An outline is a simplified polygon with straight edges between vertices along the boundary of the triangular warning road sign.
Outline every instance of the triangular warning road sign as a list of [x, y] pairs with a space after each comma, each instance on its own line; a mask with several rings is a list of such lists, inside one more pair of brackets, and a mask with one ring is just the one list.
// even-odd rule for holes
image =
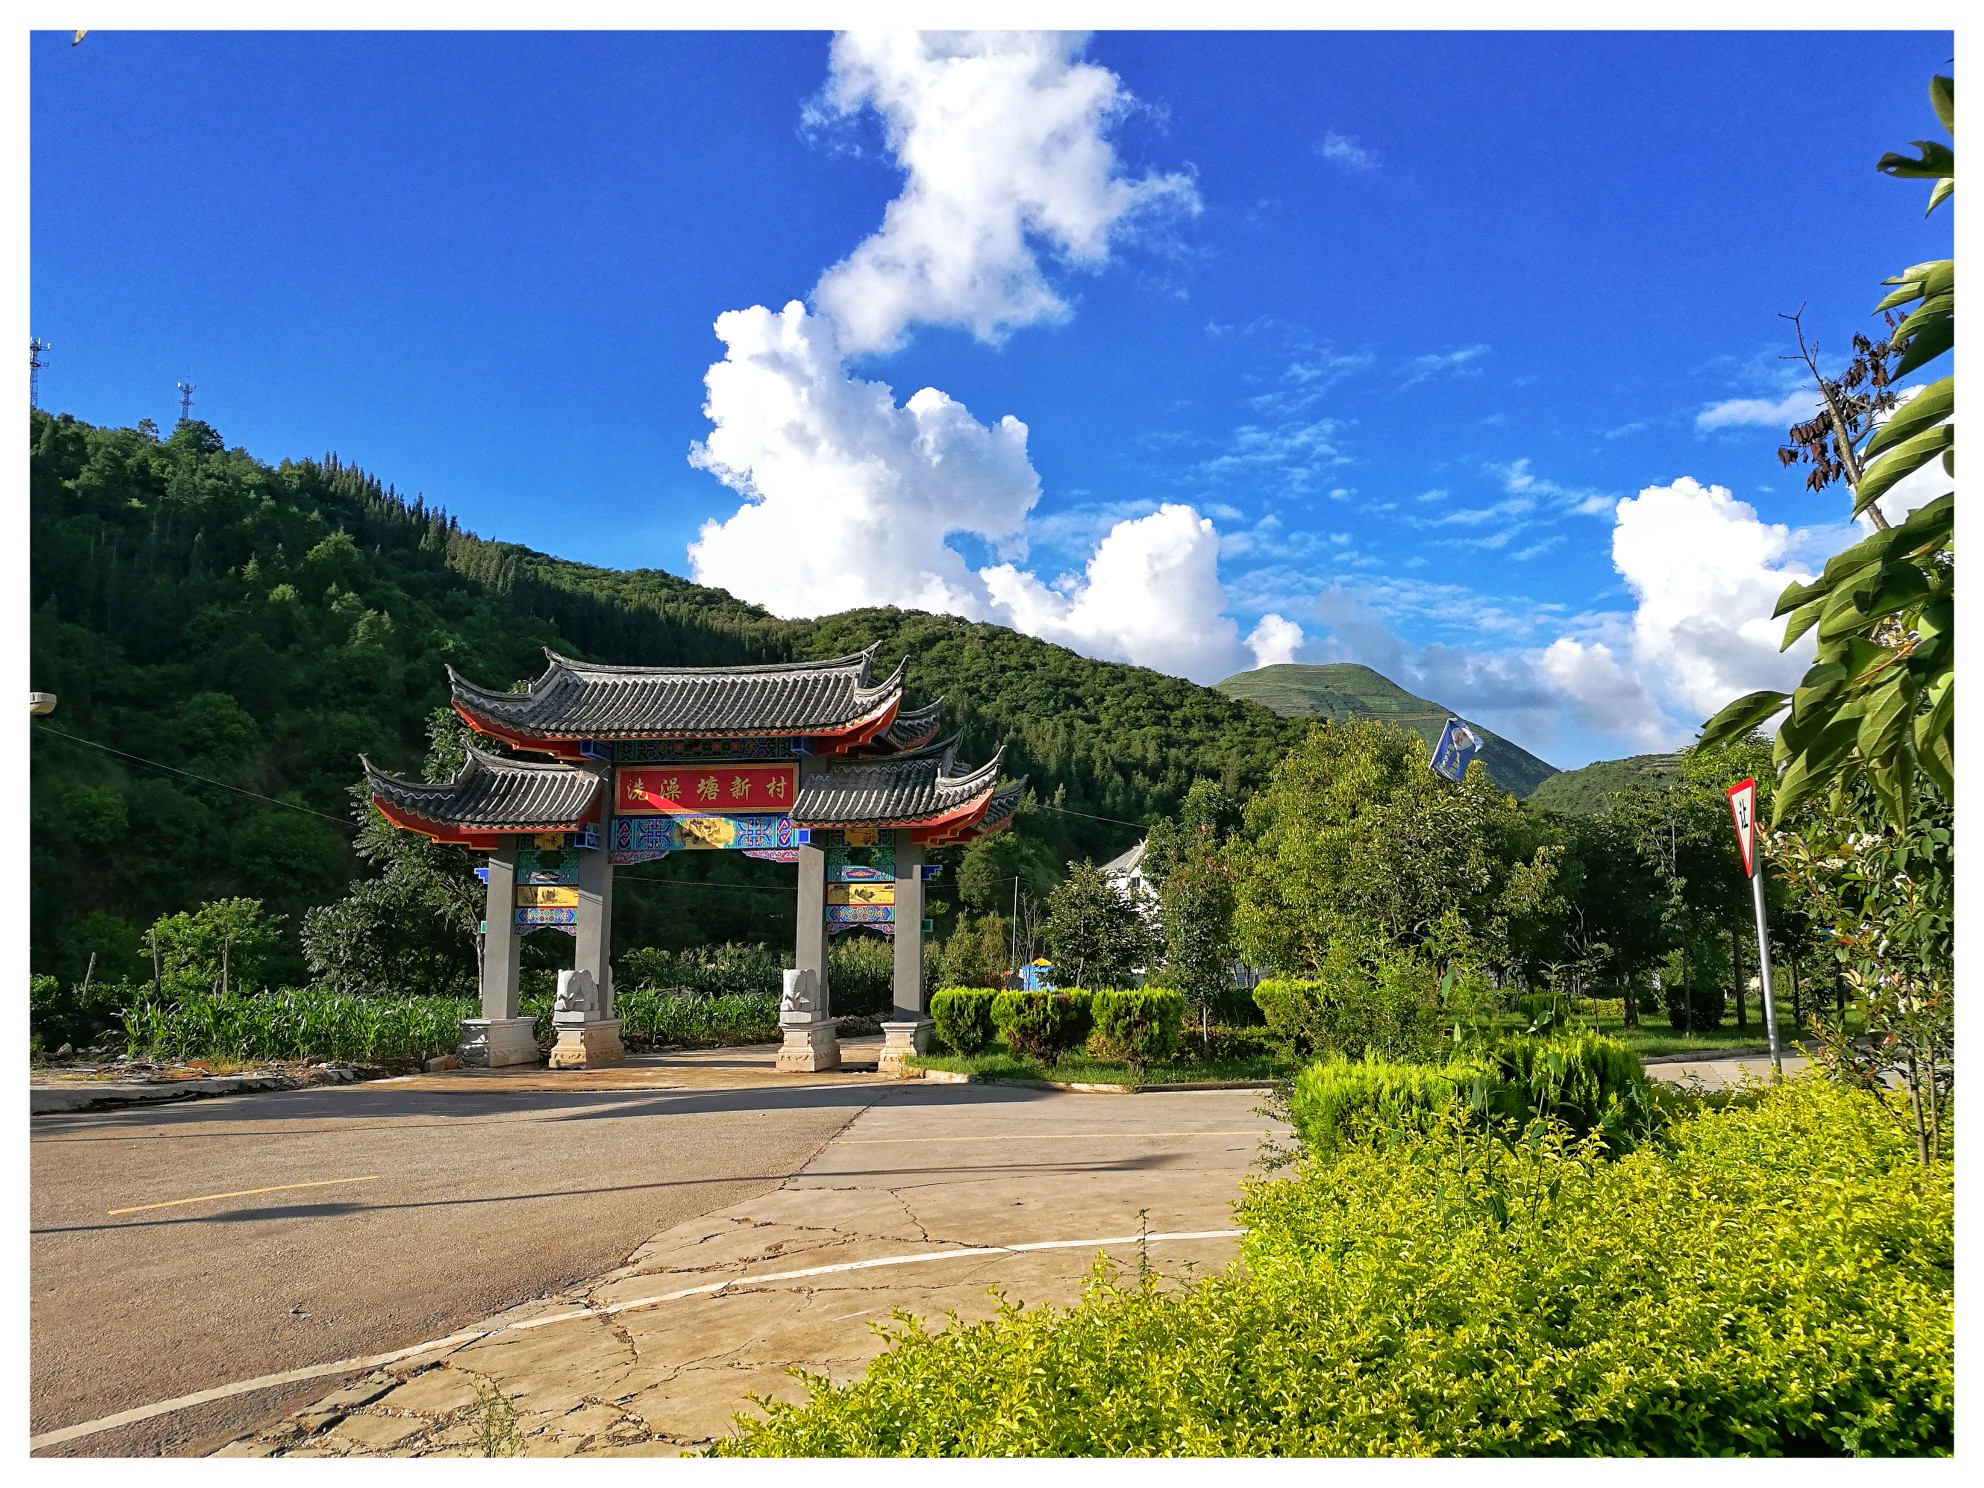
[[1748, 778], [1729, 788], [1728, 797], [1745, 875], [1754, 876], [1756, 872], [1756, 821], [1756, 784], [1754, 778]]

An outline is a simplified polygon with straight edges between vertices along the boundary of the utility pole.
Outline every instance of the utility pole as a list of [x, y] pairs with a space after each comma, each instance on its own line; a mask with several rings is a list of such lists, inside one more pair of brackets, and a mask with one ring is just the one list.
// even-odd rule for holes
[[30, 396], [31, 408], [38, 408], [38, 375], [44, 364], [41, 358], [42, 353], [50, 349], [50, 345], [39, 338], [32, 338], [30, 344]]
[[190, 411], [195, 385], [185, 381], [179, 381], [176, 385], [180, 393], [181, 410], [180, 421], [184, 422], [190, 420]]

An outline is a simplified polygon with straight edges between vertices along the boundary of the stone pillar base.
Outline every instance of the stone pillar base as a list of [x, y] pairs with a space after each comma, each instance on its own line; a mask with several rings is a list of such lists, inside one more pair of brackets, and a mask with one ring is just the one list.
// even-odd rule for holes
[[816, 1021], [783, 1024], [784, 1041], [777, 1058], [776, 1069], [783, 1073], [806, 1073], [836, 1070], [841, 1064], [836, 1022], [830, 1019], [820, 1019]]
[[905, 1021], [886, 1021], [881, 1024], [885, 1040], [878, 1058], [878, 1074], [898, 1078], [908, 1078], [912, 1072], [906, 1062], [911, 1056], [928, 1053], [934, 1026], [927, 1018]]
[[625, 1049], [620, 1036], [621, 1020], [564, 1021], [553, 1015], [559, 1038], [548, 1060], [551, 1069], [586, 1069], [616, 1064], [625, 1058]]
[[535, 1020], [531, 1018], [509, 1018], [505, 1019], [471, 1019], [463, 1021], [458, 1056], [465, 1067], [502, 1067], [539, 1063], [539, 1054], [534, 1035]]

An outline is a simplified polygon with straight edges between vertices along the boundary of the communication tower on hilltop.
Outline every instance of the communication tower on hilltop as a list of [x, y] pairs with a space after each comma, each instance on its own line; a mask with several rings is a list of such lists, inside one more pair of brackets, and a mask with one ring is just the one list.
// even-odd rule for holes
[[196, 386], [188, 382], [180, 381], [176, 385], [180, 393], [181, 411], [180, 417], [182, 422], [189, 420], [193, 394]]
[[30, 399], [32, 408], [38, 408], [38, 374], [44, 364], [40, 355], [51, 348], [49, 344], [38, 338], [32, 338], [30, 344]]

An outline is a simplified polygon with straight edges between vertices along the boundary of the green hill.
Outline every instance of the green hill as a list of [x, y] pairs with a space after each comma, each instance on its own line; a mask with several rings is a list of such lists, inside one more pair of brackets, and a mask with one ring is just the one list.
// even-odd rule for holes
[[[1151, 670], [1096, 661], [996, 626], [888, 608], [794, 622], [659, 570], [611, 571], [465, 533], [451, 516], [333, 458], [264, 464], [196, 420], [161, 438], [153, 428], [108, 429], [36, 411], [30, 421], [30, 686], [59, 695], [58, 711], [35, 727], [31, 753], [32, 968], [79, 980], [93, 950], [101, 977], [149, 970], [138, 936], [154, 917], [225, 895], [255, 895], [286, 916], [339, 898], [359, 869], [347, 829], [361, 750], [385, 767], [418, 773], [429, 716], [446, 702], [445, 664], [494, 687], [541, 673], [542, 647], [615, 664], [729, 665], [840, 654], [880, 639], [886, 664], [906, 653], [915, 697], [941, 697], [974, 756], [1007, 743], [1006, 773], [1031, 777], [1038, 803], [1018, 823], [1062, 858], [1112, 858], [1140, 836], [1136, 824], [1169, 812], [1199, 775], [1250, 788], [1299, 737], [1303, 727], [1264, 708]], [[632, 946], [791, 935], [790, 870], [730, 853], [682, 854], [622, 875], [615, 929]]]
[[[1353, 717], [1373, 717], [1411, 729], [1431, 747], [1437, 742], [1448, 718], [1456, 715], [1438, 703], [1412, 695], [1372, 668], [1350, 662], [1320, 665], [1281, 664], [1238, 674], [1217, 684], [1218, 691], [1261, 704], [1286, 717], [1343, 720]], [[1491, 778], [1517, 798], [1526, 797], [1558, 772], [1556, 768], [1478, 724], [1470, 724], [1485, 740], [1480, 762]]]
[[1631, 785], [1644, 784], [1660, 788], [1673, 784], [1680, 778], [1681, 756], [1674, 754], [1649, 754], [1614, 760], [1600, 760], [1579, 769], [1561, 772], [1549, 778], [1528, 797], [1529, 806], [1568, 815], [1594, 816], [1603, 812], [1617, 793]]

